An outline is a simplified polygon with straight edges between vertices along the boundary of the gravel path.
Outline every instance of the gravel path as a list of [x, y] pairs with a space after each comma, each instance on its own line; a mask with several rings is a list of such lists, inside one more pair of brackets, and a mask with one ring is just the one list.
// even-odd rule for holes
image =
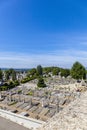
[[1, 117], [0, 118], [0, 130], [30, 130], [26, 128], [25, 128], [22, 126], [12, 122], [8, 120]]

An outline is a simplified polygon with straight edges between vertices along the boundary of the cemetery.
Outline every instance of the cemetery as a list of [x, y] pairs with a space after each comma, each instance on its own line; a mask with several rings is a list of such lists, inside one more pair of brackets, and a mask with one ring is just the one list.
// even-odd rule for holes
[[67, 106], [69, 103], [73, 101], [77, 98], [79, 98], [81, 93], [85, 91], [86, 91], [87, 87], [86, 82], [85, 84], [84, 80], [80, 81], [79, 83], [75, 80], [70, 77], [65, 78], [63, 77], [55, 76], [57, 77], [53, 77], [47, 78], [48, 79], [44, 82], [46, 83], [46, 87], [44, 88], [38, 88], [37, 85], [37, 80], [33, 80], [24, 84], [20, 84], [20, 86], [18, 86], [7, 91], [1, 91], [0, 96], [0, 107], [1, 109], [9, 111], [16, 114], [20, 114], [20, 115], [39, 120], [46, 121], [51, 118], [56, 114], [63, 110], [63, 108]]

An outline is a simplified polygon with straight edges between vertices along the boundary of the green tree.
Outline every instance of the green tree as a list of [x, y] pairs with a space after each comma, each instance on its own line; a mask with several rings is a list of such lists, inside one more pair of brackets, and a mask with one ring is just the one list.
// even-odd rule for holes
[[3, 78], [3, 74], [1, 68], [0, 70], [0, 80], [4, 79]]
[[61, 76], [62, 76], [66, 77], [70, 75], [70, 70], [68, 69], [61, 69], [60, 73], [61, 71]]
[[15, 86], [18, 86], [19, 85], [19, 81], [17, 80], [15, 80], [14, 83]]
[[47, 73], [52, 72], [53, 68], [54, 67], [45, 67], [44, 69], [43, 67], [43, 71], [45, 74], [49, 74]]
[[16, 71], [14, 69], [10, 69], [5, 71], [5, 76], [6, 80], [9, 80], [10, 75], [11, 76], [13, 81], [17, 80], [16, 79]]
[[86, 77], [86, 70], [84, 66], [80, 63], [79, 62], [75, 62], [72, 67], [71, 70], [71, 74], [72, 78], [77, 79], [83, 79], [81, 78], [85, 79]]
[[42, 75], [43, 74], [43, 70], [41, 65], [38, 65], [37, 68], [37, 73], [38, 75]]
[[28, 78], [31, 74], [33, 77], [36, 73], [36, 69], [35, 68], [31, 68], [33, 69], [29, 70], [28, 74]]
[[54, 67], [52, 73], [54, 75], [58, 75], [60, 71], [61, 70], [57, 67]]
[[12, 78], [12, 80], [15, 81], [16, 79], [16, 72], [14, 70], [11, 72]]
[[5, 76], [6, 80], [9, 80], [10, 73], [9, 70], [6, 70], [5, 72]]
[[37, 85], [38, 87], [42, 88], [46, 87], [46, 83], [45, 85], [44, 80], [42, 77], [39, 77]]
[[9, 89], [11, 89], [15, 87], [14, 83], [11, 81], [9, 83]]

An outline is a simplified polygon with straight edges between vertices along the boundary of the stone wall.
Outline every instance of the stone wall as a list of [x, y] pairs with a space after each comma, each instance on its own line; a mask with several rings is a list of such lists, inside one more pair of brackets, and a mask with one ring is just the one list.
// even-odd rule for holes
[[45, 122], [37, 120], [30, 118], [25, 117], [18, 114], [15, 114], [8, 111], [2, 110], [0, 108], [0, 116], [10, 120], [21, 125], [22, 125], [27, 128], [31, 129], [36, 130], [36, 128], [41, 127], [41, 125]]

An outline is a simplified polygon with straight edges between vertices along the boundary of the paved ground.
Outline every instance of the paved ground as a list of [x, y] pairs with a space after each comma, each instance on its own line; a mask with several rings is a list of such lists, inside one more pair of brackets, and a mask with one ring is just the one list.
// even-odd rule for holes
[[24, 127], [17, 124], [8, 120], [1, 117], [0, 118], [0, 130], [30, 130], [26, 128], [24, 128]]

